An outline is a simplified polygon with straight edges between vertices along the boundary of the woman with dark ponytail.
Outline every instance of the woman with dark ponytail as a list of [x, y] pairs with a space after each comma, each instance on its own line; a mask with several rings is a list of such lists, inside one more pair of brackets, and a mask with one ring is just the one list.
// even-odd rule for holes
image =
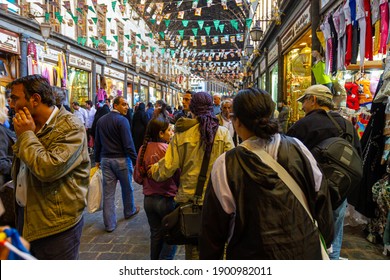
[[[223, 154], [215, 161], [206, 193], [202, 213], [202, 231], [199, 247], [201, 259], [221, 259], [225, 255], [227, 259], [321, 259], [321, 250], [318, 231], [302, 206], [284, 182], [279, 177], [277, 173], [257, 156], [253, 151], [263, 150], [282, 166], [294, 179], [302, 190], [308, 202], [312, 215], [317, 218], [318, 204], [315, 204], [318, 197], [316, 192], [322, 187], [322, 175], [313, 157], [305, 146], [299, 140], [278, 133], [278, 123], [272, 116], [275, 105], [268, 93], [260, 89], [250, 88], [239, 91], [233, 102], [233, 108], [232, 119], [235, 130], [243, 141], [239, 146]], [[332, 217], [328, 216], [319, 217], [331, 227]]]
[[172, 135], [172, 129], [168, 120], [164, 118], [152, 118], [148, 124], [145, 135], [143, 144], [140, 149], [135, 167], [133, 176], [135, 181], [143, 186], [144, 202], [144, 208], [147, 216], [151, 234], [150, 237], [151, 242], [150, 247], [150, 256], [152, 260], [157, 260], [161, 259], [170, 260], [174, 258], [177, 246], [173, 245], [169, 245], [164, 242], [161, 232], [161, 219], [175, 209], [175, 203], [174, 198], [176, 194], [179, 182], [180, 169], [170, 178], [163, 182], [157, 182], [152, 179], [147, 177], [146, 170], [147, 167], [163, 158], [165, 154]]

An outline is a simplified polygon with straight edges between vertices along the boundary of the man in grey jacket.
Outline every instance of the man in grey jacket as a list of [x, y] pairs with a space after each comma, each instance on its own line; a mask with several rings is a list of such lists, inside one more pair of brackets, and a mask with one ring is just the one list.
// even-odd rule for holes
[[90, 161], [87, 148], [87, 140], [84, 126], [77, 117], [67, 111], [62, 106], [59, 110], [55, 105], [52, 89], [47, 79], [39, 75], [31, 75], [17, 79], [9, 84], [7, 88], [11, 89], [11, 107], [15, 109], [14, 126], [17, 140], [13, 148], [15, 159], [13, 163], [12, 172], [16, 190], [16, 202], [17, 228], [22, 235], [31, 245], [31, 253], [39, 259], [78, 259], [80, 241], [83, 224], [83, 218], [82, 214], [86, 204], [86, 195], [89, 182]]

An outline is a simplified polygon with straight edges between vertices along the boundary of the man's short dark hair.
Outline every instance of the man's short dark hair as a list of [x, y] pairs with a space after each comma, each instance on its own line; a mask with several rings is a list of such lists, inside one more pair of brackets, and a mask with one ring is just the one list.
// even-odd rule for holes
[[113, 105], [119, 105], [120, 104], [120, 100], [125, 98], [121, 97], [123, 96], [119, 96], [115, 97], [113, 101]]
[[93, 104], [91, 100], [87, 100], [85, 103], [92, 107]]
[[41, 98], [41, 102], [47, 106], [51, 106], [55, 105], [55, 100], [52, 88], [48, 80], [41, 75], [29, 75], [17, 79], [8, 84], [6, 88], [12, 90], [13, 87], [17, 85], [23, 85], [23, 89], [26, 99], [28, 99], [32, 96], [37, 93]]
[[152, 102], [148, 102], [147, 105], [147, 107], [152, 108], [154, 107]]
[[186, 89], [185, 94], [188, 94], [193, 95], [195, 92], [188, 90], [187, 91]]
[[74, 101], [74, 102], [71, 103], [76, 106], [80, 106], [78, 102]]

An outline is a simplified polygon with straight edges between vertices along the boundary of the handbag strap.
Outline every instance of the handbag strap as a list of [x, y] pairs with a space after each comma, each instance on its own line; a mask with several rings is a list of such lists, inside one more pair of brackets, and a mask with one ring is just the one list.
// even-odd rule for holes
[[194, 197], [194, 204], [198, 204], [199, 199], [201, 199], [203, 193], [203, 189], [207, 178], [206, 175], [208, 168], [208, 167], [210, 160], [211, 155], [211, 151], [209, 152], [205, 151], [204, 158], [203, 156], [202, 164], [198, 178], [196, 189]]
[[301, 189], [296, 182], [288, 172], [271, 156], [264, 150], [254, 146], [247, 142], [239, 144], [254, 153], [267, 165], [271, 168], [277, 173], [279, 177], [287, 186], [305, 209], [311, 220], [315, 221], [312, 216], [310, 211], [306, 197]]

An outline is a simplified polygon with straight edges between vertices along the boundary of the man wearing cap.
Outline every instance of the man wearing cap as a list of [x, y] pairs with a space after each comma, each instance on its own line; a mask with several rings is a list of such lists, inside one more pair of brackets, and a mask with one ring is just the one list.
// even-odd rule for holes
[[[296, 122], [287, 132], [287, 135], [297, 138], [304, 143], [309, 150], [324, 140], [332, 137], [336, 137], [340, 136], [338, 129], [327, 115], [328, 111], [345, 133], [348, 120], [344, 119], [341, 115], [336, 112], [332, 111], [334, 105], [332, 100], [333, 96], [329, 88], [322, 85], [312, 85], [306, 89], [304, 93], [297, 101], [302, 103], [302, 108], [305, 113], [305, 117]], [[333, 252], [329, 254], [330, 259], [340, 259], [340, 252], [342, 243], [344, 218], [347, 204], [347, 198], [337, 209], [333, 211], [334, 223], [334, 238], [332, 244]], [[361, 155], [360, 143], [355, 129], [353, 129], [353, 142], [352, 144]]]

